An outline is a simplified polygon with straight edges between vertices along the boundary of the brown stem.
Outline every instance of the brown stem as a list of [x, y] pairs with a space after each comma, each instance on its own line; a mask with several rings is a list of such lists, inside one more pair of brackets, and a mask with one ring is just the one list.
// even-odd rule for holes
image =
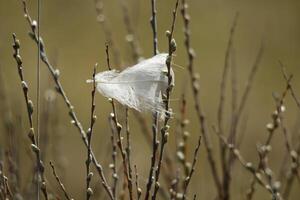
[[181, 13], [183, 18], [184, 26], [184, 41], [186, 49], [186, 51], [188, 59], [188, 68], [189, 76], [191, 80], [191, 86], [193, 94], [194, 104], [197, 116], [198, 119], [201, 126], [200, 131], [203, 137], [204, 143], [206, 149], [208, 160], [213, 178], [215, 184], [217, 189], [219, 198], [220, 198], [222, 194], [222, 190], [221, 183], [218, 173], [215, 160], [213, 156], [213, 152], [211, 142], [208, 136], [208, 131], [206, 123], [206, 119], [200, 103], [200, 87], [198, 81], [198, 77], [195, 73], [194, 68], [194, 63], [195, 53], [191, 46], [190, 27], [190, 18], [187, 12], [187, 8], [188, 6], [186, 0], [181, 0], [182, 4]]
[[[51, 64], [48, 59], [45, 49], [45, 46], [43, 41], [41, 37], [39, 39], [38, 37], [32, 22], [33, 22], [28, 12], [26, 1], [27, 0], [22, 0], [23, 5], [23, 9], [25, 17], [31, 29], [30, 35], [33, 40], [37, 45], [40, 44], [40, 53], [41, 59], [43, 62], [47, 67], [51, 74], [56, 86], [57, 92], [61, 95], [69, 110], [69, 116], [71, 117], [72, 121], [71, 121], [73, 125], [77, 128], [83, 142], [87, 149], [88, 145], [88, 144], [85, 131], [77, 117], [77, 116], [74, 110], [74, 106], [71, 103], [64, 90], [59, 78], [60, 74], [59, 70], [55, 69]], [[97, 160], [91, 148], [92, 161], [95, 166], [96, 170], [99, 175], [101, 179], [102, 184], [111, 200], [115, 200], [112, 194], [111, 189], [107, 182], [104, 174], [103, 169], [99, 162]]]

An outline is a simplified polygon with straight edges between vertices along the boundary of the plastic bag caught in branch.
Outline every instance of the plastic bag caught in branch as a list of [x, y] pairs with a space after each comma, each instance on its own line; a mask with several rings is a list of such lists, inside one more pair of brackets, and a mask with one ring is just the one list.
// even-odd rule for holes
[[[96, 75], [95, 78], [97, 85], [97, 89], [100, 93], [106, 97], [115, 99], [120, 103], [141, 112], [141, 111], [145, 111], [158, 112], [162, 117], [166, 111], [165, 112], [163, 101], [163, 94], [165, 94], [168, 87], [167, 68], [166, 63], [165, 65], [168, 54], [162, 53], [141, 62], [120, 72], [114, 70], [101, 72]], [[173, 70], [171, 69], [172, 82], [170, 86], [174, 86], [175, 79]], [[90, 82], [93, 80], [89, 80], [86, 82]]]

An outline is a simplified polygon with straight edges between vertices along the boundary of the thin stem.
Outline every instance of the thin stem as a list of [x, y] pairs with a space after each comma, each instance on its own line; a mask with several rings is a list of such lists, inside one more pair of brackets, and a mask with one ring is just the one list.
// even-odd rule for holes
[[198, 140], [198, 141], [194, 154], [193, 162], [191, 168], [190, 172], [189, 172], [188, 176], [186, 176], [184, 181], [185, 181], [184, 185], [183, 198], [181, 199], [185, 200], [186, 199], [187, 191], [188, 187], [192, 177], [195, 170], [195, 166], [197, 161], [198, 152], [201, 144], [201, 135]]
[[168, 56], [166, 60], [167, 71], [168, 85], [168, 86], [164, 95], [165, 101], [164, 100], [165, 106], [165, 110], [166, 110], [165, 114], [164, 125], [161, 129], [161, 143], [160, 150], [159, 159], [156, 171], [155, 172], [155, 186], [154, 191], [152, 196], [152, 200], [155, 200], [156, 198], [157, 193], [160, 187], [159, 180], [160, 172], [162, 164], [163, 157], [165, 144], [167, 143], [169, 134], [168, 132], [169, 128], [168, 121], [169, 121], [171, 116], [170, 115], [170, 95], [173, 85], [173, 76], [171, 66], [173, 53], [176, 51], [176, 43], [174, 37], [173, 39], [173, 34], [174, 32], [177, 13], [179, 2], [179, 0], [177, 0], [173, 12], [173, 18], [171, 27], [171, 31], [167, 31], [166, 33], [168, 41], [169, 50], [168, 51]]
[[[130, 200], [134, 199], [133, 198], [132, 185], [132, 180], [129, 174], [128, 164], [127, 163], [126, 152], [123, 145], [121, 133], [122, 127], [118, 120], [117, 112], [116, 111], [116, 107], [113, 99], [110, 99], [110, 100], [112, 107], [113, 112], [111, 114], [112, 119], [114, 123], [117, 133], [117, 144], [121, 154], [122, 159], [123, 167], [124, 174], [127, 182], [129, 195]], [[107, 44], [106, 46], [106, 51], [107, 65], [109, 70], [111, 70], [109, 54], [109, 49]]]
[[113, 184], [112, 188], [113, 196], [116, 197], [116, 192], [118, 180], [117, 165], [117, 149], [115, 136], [114, 123], [111, 116], [110, 118], [109, 116], [109, 122], [111, 129], [111, 136], [112, 154], [112, 165], [111, 163], [110, 167], [112, 170], [112, 174]]
[[[37, 113], [36, 120], [37, 131], [36, 132], [36, 137], [37, 147], [39, 147], [40, 137], [40, 85], [41, 81], [40, 64], [40, 40], [38, 41], [37, 50], [37, 89], [36, 87], [37, 93], [36, 101], [37, 106], [36, 113]], [[41, 0], [37, 0], [38, 12], [37, 29], [37, 33], [39, 39], [40, 37], [40, 33], [41, 15]], [[40, 198], [39, 190], [40, 184], [38, 179], [37, 184], [37, 200], [41, 199]], [[39, 180], [39, 177], [38, 178]]]
[[[272, 122], [267, 124], [268, 137], [267, 138], [263, 146], [265, 150], [264, 151], [261, 155], [261, 158], [258, 165], [257, 169], [255, 169], [255, 172], [260, 172], [258, 171], [262, 170], [263, 165], [263, 161], [265, 160], [267, 156], [269, 151], [268, 150], [270, 146], [271, 141], [275, 132], [279, 127], [279, 116], [282, 111], [282, 109], [283, 103], [289, 89], [289, 84], [292, 78], [292, 75], [288, 80], [285, 90], [283, 91], [281, 96], [279, 100], [277, 101], [280, 102], [276, 105], [276, 109], [275, 111], [272, 115]], [[255, 185], [257, 181], [255, 177], [253, 176], [250, 186], [246, 194], [246, 196], [247, 200], [251, 200], [252, 199], [255, 192]]]
[[[153, 175], [155, 170], [156, 158], [159, 142], [157, 141], [158, 129], [159, 124], [158, 117], [158, 112], [155, 112], [153, 115], [152, 134], [153, 135], [152, 140], [152, 151], [150, 168], [149, 172], [148, 179], [146, 187], [145, 200], [148, 200], [150, 195], [150, 191], [153, 183], [154, 178]], [[157, 55], [158, 51], [158, 44], [157, 33], [157, 29], [156, 12], [157, 14], [156, 7], [156, 0], [151, 0], [151, 11], [152, 15], [150, 21], [153, 34], [153, 54], [156, 55]]]
[[215, 184], [218, 192], [218, 196], [221, 197], [222, 191], [221, 182], [218, 173], [215, 160], [213, 156], [213, 151], [212, 146], [210, 140], [208, 136], [209, 135], [206, 122], [206, 119], [200, 103], [200, 86], [198, 82], [198, 75], [195, 73], [194, 68], [194, 63], [195, 53], [191, 46], [190, 27], [190, 18], [187, 12], [187, 9], [188, 5], [186, 1], [187, 0], [181, 0], [182, 4], [181, 13], [183, 18], [184, 26], [184, 41], [186, 49], [186, 51], [188, 59], [188, 68], [189, 76], [191, 80], [191, 86], [193, 94], [194, 104], [197, 116], [198, 119], [201, 126], [200, 131], [203, 137], [205, 147], [207, 152], [208, 160], [213, 178]]
[[63, 192], [66, 199], [70, 200], [74, 200], [68, 193], [66, 190], [65, 186], [64, 185], [57, 174], [54, 164], [50, 161], [51, 169], [52, 167], [52, 172], [59, 186]]
[[[64, 90], [59, 78], [60, 74], [59, 70], [54, 68], [49, 61], [49, 60], [46, 53], [45, 46], [45, 45], [41, 37], [38, 40], [38, 37], [32, 22], [33, 22], [28, 12], [26, 1], [27, 0], [22, 0], [23, 5], [23, 9], [25, 17], [31, 29], [30, 35], [33, 41], [38, 45], [39, 41], [40, 43], [40, 54], [42, 62], [45, 64], [50, 72], [55, 83], [57, 92], [61, 95], [69, 110], [69, 116], [71, 117], [72, 121], [71, 121], [73, 125], [77, 128], [83, 142], [87, 149], [88, 145], [85, 131], [83, 128], [74, 110], [74, 106], [71, 103]], [[111, 189], [107, 182], [103, 171], [103, 167], [101, 165], [97, 160], [92, 150], [91, 149], [92, 161], [101, 179], [101, 182], [111, 200], [114, 200]]]
[[136, 178], [136, 183], [135, 181], [136, 185], [137, 199], [138, 200], [141, 198], [142, 192], [142, 191], [139, 185], [139, 177], [137, 169], [137, 167], [135, 164], [134, 166]]
[[230, 150], [243, 167], [245, 169], [252, 174], [256, 181], [267, 191], [273, 195], [274, 195], [274, 193], [271, 186], [263, 180], [261, 173], [257, 171], [251, 162], [247, 162], [241, 154], [239, 150], [232, 144], [229, 144], [224, 136], [219, 135], [217, 132], [216, 128], [214, 126], [215, 131], [217, 134], [217, 135], [225, 145], [228, 150]]
[[86, 199], [89, 200], [93, 193], [92, 189], [90, 187], [91, 177], [92, 179], [93, 174], [90, 170], [90, 165], [92, 161], [91, 154], [91, 143], [92, 139], [93, 129], [96, 119], [96, 115], [94, 115], [95, 111], [95, 102], [96, 84], [95, 78], [96, 72], [96, 68], [98, 64], [96, 63], [94, 67], [92, 77], [93, 85], [91, 93], [91, 108], [90, 123], [90, 127], [87, 132], [87, 137], [88, 147], [87, 151], [86, 170]]
[[156, 12], [157, 14], [156, 5], [156, 0], [151, 0], [151, 11], [152, 15], [150, 21], [152, 29], [153, 35], [153, 53], [154, 55], [158, 54], [158, 47], [157, 30], [157, 25]]
[[48, 196], [45, 177], [44, 174], [44, 167], [43, 163], [41, 159], [41, 154], [40, 149], [38, 146], [33, 124], [33, 110], [34, 112], [33, 104], [29, 97], [28, 92], [29, 89], [27, 84], [25, 80], [24, 81], [23, 70], [23, 63], [22, 59], [20, 55], [20, 41], [17, 39], [15, 34], [13, 34], [13, 46], [14, 52], [13, 56], [17, 64], [18, 72], [21, 82], [24, 96], [26, 105], [27, 107], [27, 111], [29, 122], [30, 130], [28, 134], [28, 136], [31, 142], [31, 147], [36, 157], [37, 173], [37, 180], [39, 183], [39, 177], [41, 177], [41, 181], [42, 183], [43, 184], [39, 185], [39, 189], [41, 189], [44, 196], [46, 200], [48, 200]]
[[128, 174], [130, 179], [132, 180], [132, 175], [131, 158], [131, 141], [130, 137], [129, 120], [129, 111], [128, 107], [126, 107], [125, 112], [125, 118], [126, 134], [127, 143], [126, 150], [127, 158], [128, 170]]
[[[236, 139], [237, 129], [244, 109], [250, 92], [253, 84], [254, 78], [258, 69], [263, 53], [264, 47], [263, 49], [263, 44], [262, 42], [258, 52], [253, 65], [249, 74], [245, 89], [242, 95], [241, 101], [232, 119], [229, 136], [228, 137], [229, 142], [234, 144], [236, 143]], [[231, 170], [235, 159], [234, 155], [230, 152], [227, 163], [227, 166], [224, 177], [224, 187], [230, 185], [231, 181]], [[230, 192], [228, 187], [226, 191]]]
[[[298, 108], [300, 109], [300, 100], [298, 99], [296, 94], [294, 90], [294, 88], [290, 83], [289, 88], [289, 90]], [[283, 76], [286, 82], [288, 83], [289, 77], [289, 76], [286, 71], [286, 69], [284, 65], [280, 60], [279, 62]]]
[[[159, 125], [158, 118], [158, 112], [155, 112], [153, 115], [152, 134], [153, 135], [152, 140], [152, 151], [150, 168], [147, 185], [146, 188], [145, 200], [148, 200], [150, 195], [150, 191], [153, 183], [154, 178], [153, 176], [155, 169], [156, 158], [159, 142], [157, 141], [158, 125]], [[158, 43], [157, 36], [157, 29], [156, 12], [157, 14], [156, 7], [156, 0], [151, 0], [151, 11], [152, 15], [150, 21], [152, 31], [153, 35], [153, 55], [156, 55], [158, 52], [157, 41]]]
[[[233, 23], [231, 27], [225, 55], [224, 65], [220, 86], [220, 96], [218, 109], [217, 116], [218, 129], [219, 129], [218, 133], [221, 135], [224, 135], [223, 124], [224, 107], [225, 103], [225, 99], [227, 79], [228, 73], [230, 66], [230, 54], [232, 49], [234, 36], [237, 24], [239, 14], [237, 12], [236, 14]], [[228, 168], [226, 161], [226, 149], [222, 142], [220, 140], [220, 150], [221, 160], [223, 175], [223, 197], [225, 200], [229, 199], [229, 192], [230, 182], [231, 176], [230, 178], [230, 173], [227, 168]]]

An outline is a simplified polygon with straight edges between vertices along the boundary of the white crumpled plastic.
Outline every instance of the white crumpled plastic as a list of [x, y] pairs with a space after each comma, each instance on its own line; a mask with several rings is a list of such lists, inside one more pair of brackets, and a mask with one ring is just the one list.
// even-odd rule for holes
[[[144, 60], [139, 63], [120, 72], [114, 70], [101, 72], [95, 75], [95, 80], [97, 84], [97, 89], [100, 93], [106, 97], [111, 98], [116, 100], [120, 103], [141, 112], [141, 111], [145, 111], [158, 112], [162, 116], [165, 112], [162, 96], [162, 94], [165, 94], [168, 86], [167, 70], [166, 61], [168, 54], [162, 53], [151, 58]], [[174, 86], [174, 79], [175, 79], [173, 70], [171, 69], [172, 82], [171, 85]], [[90, 79], [86, 82], [92, 82]]]

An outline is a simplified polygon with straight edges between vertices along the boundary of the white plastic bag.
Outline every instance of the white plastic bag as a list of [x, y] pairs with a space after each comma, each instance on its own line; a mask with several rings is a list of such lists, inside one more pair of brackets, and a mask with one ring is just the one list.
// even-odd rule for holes
[[[134, 109], [138, 111], [146, 111], [157, 112], [161, 115], [164, 115], [165, 111], [162, 96], [162, 94], [165, 94], [168, 86], [167, 70], [166, 61], [168, 55], [164, 53], [155, 56], [151, 58], [145, 60], [131, 67], [127, 68], [121, 72], [115, 71], [117, 70], [105, 71], [97, 74], [95, 78], [97, 85], [97, 89], [100, 93], [106, 97], [115, 99], [120, 103]], [[175, 79], [173, 70], [171, 68], [172, 83], [172, 87], [174, 84], [174, 79]], [[92, 82], [89, 79], [88, 82]]]

